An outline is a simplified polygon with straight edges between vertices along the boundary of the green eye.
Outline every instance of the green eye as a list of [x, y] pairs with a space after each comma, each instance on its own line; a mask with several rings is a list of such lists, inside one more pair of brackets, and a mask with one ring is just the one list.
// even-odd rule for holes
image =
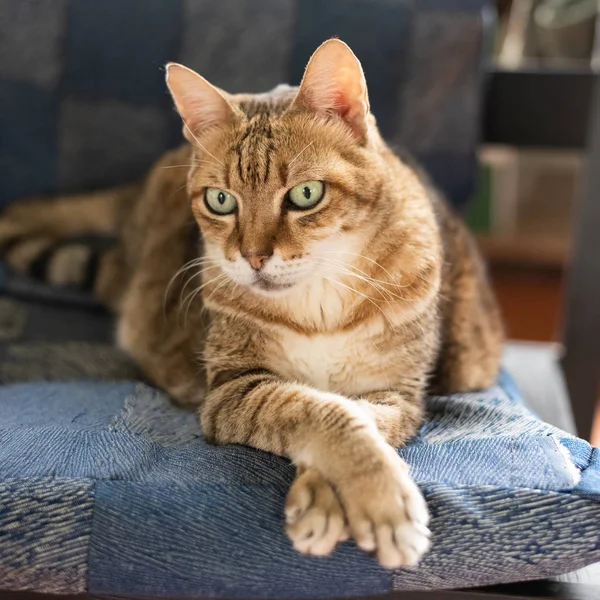
[[207, 188], [205, 192], [205, 203], [209, 210], [217, 214], [224, 215], [233, 213], [237, 207], [237, 201], [235, 197], [226, 191], [216, 188]]
[[288, 195], [289, 202], [292, 204], [293, 208], [303, 210], [311, 208], [317, 204], [322, 198], [324, 194], [324, 184], [320, 181], [310, 181], [295, 186], [289, 190]]

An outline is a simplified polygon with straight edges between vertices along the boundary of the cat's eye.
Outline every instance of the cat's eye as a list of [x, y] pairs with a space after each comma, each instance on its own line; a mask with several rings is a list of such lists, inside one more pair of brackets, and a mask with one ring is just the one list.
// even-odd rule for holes
[[288, 191], [288, 199], [292, 208], [299, 210], [306, 210], [313, 207], [323, 198], [324, 192], [324, 184], [320, 181], [309, 181], [295, 186]]
[[209, 210], [220, 215], [227, 215], [233, 213], [237, 207], [237, 200], [233, 195], [223, 190], [216, 188], [206, 188], [205, 193], [205, 203]]

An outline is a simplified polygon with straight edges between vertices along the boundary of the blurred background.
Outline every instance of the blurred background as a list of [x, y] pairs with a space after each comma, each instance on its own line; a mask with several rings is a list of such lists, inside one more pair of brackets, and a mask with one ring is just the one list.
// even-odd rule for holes
[[[585, 148], [570, 148], [568, 138], [555, 147], [514, 147], [502, 145], [482, 145], [478, 151], [481, 166], [478, 189], [467, 212], [469, 225], [476, 232], [492, 266], [496, 286], [505, 310], [509, 335], [517, 339], [556, 341], [561, 336], [562, 288], [564, 271], [569, 255], [574, 227], [575, 206], [581, 191], [582, 170], [586, 156]], [[597, 0], [498, 0], [499, 21], [494, 41], [494, 59], [498, 70], [527, 72], [541, 75], [562, 77], [565, 85], [573, 85], [567, 92], [573, 97], [581, 93], [572, 79], [583, 79], [590, 71], [600, 45], [596, 35], [598, 8]], [[564, 107], [564, 122], [578, 121], [581, 115], [574, 115], [570, 105]], [[515, 96], [511, 109], [519, 112], [519, 98]], [[525, 84], [521, 92], [528, 92]]]
[[[600, 160], [600, 134], [593, 136], [593, 116], [600, 101], [595, 93], [600, 40], [598, 0], [187, 0], [0, 0], [0, 207], [29, 196], [90, 190], [138, 179], [165, 150], [182, 142], [180, 124], [164, 85], [164, 64], [171, 60], [182, 62], [230, 92], [261, 92], [281, 82], [298, 83], [311, 52], [333, 34], [349, 43], [363, 63], [369, 85], [371, 104], [383, 134], [392, 146], [412, 152], [471, 226], [490, 265], [490, 273], [504, 312], [509, 338], [526, 342], [508, 357], [513, 368], [525, 372], [518, 382], [527, 387], [546, 380], [549, 389], [529, 392], [541, 405], [550, 404], [564, 386], [554, 375], [562, 358], [580, 432], [588, 437], [597, 396], [600, 353], [600, 311], [595, 311], [596, 296], [600, 301], [600, 273], [590, 249], [600, 218], [595, 199], [594, 163], [589, 156]], [[28, 303], [20, 334], [8, 327], [0, 362], [0, 380], [8, 383], [22, 379], [42, 343], [107, 341], [106, 326], [99, 319], [87, 328], [81, 324], [91, 318], [74, 310], [90, 303], [88, 299], [43, 289], [6, 271], [0, 278], [1, 290]], [[22, 309], [7, 305], [4, 320], [13, 322]], [[44, 376], [56, 378], [57, 365], [46, 367]], [[543, 366], [537, 357], [544, 355], [553, 366]], [[600, 415], [594, 439], [600, 444]], [[47, 328], [50, 321], [61, 323], [61, 327]], [[54, 312], [44, 303], [51, 296]]]
[[[521, 85], [514, 85], [512, 98], [502, 89], [502, 97], [516, 121], [523, 102], [531, 112], [537, 108], [530, 103], [538, 102], [537, 110], [542, 114], [547, 108], [546, 103], [561, 105], [554, 111], [559, 133], [537, 146], [535, 136], [544, 138], [544, 132], [534, 132], [523, 122], [512, 123], [523, 138], [521, 145], [482, 144], [478, 152], [480, 167], [477, 189], [467, 211], [467, 219], [488, 259], [494, 284], [502, 306], [509, 336], [514, 339], [547, 342], [561, 342], [566, 325], [564, 315], [568, 292], [566, 285], [574, 238], [580, 229], [577, 219], [581, 214], [578, 202], [586, 190], [584, 179], [591, 125], [589, 118], [593, 92], [589, 79], [597, 66], [600, 49], [600, 35], [597, 0], [497, 0], [498, 19], [493, 42], [493, 70], [499, 78], [511, 74], [523, 74]], [[600, 413], [595, 430], [595, 444], [600, 443]], [[539, 92], [544, 90], [549, 94], [546, 98]]]

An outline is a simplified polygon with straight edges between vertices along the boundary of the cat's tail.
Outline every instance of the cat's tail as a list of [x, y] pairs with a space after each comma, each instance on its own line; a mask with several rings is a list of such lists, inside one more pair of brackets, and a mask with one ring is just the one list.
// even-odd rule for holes
[[140, 185], [129, 185], [110, 190], [86, 194], [49, 198], [30, 199], [12, 204], [0, 214], [0, 259], [14, 271], [25, 274], [53, 285], [92, 289], [97, 278], [98, 267], [103, 256], [111, 251], [118, 238], [120, 227], [140, 191]]

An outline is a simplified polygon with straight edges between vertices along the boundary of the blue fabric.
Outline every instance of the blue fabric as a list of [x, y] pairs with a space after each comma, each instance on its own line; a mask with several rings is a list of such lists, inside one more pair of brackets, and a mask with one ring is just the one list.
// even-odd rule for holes
[[295, 552], [283, 531], [283, 502], [295, 471], [285, 459], [242, 446], [213, 447], [204, 442], [194, 414], [173, 406], [163, 394], [144, 385], [132, 383], [66, 383], [22, 384], [0, 388], [0, 589], [165, 597], [332, 597], [370, 595], [398, 589], [430, 589], [484, 585], [556, 575], [600, 560], [600, 451], [536, 419], [521, 402], [511, 381], [503, 375], [498, 386], [485, 393], [430, 398], [427, 405], [429, 418], [416, 439], [401, 452], [426, 497], [432, 516], [433, 546], [419, 568], [387, 572], [350, 541], [340, 545], [330, 558], [309, 558]]
[[141, 106], [154, 104], [170, 106], [170, 98], [165, 92], [162, 70], [168, 61], [173, 60], [178, 48], [180, 31], [181, 3], [177, 0], [128, 0], [128, 8], [124, 11], [122, 0], [80, 0], [69, 3], [67, 18], [72, 25], [67, 28], [65, 46], [67, 53], [65, 57], [65, 72], [63, 78], [64, 92], [70, 96], [94, 102], [112, 100]]
[[58, 0], [49, 3], [36, 0], [0, 0], [0, 206], [30, 195], [84, 190], [114, 185], [139, 178], [166, 149], [181, 143], [181, 127], [164, 84], [164, 63], [177, 60], [195, 69], [215, 84], [232, 92], [263, 92], [283, 82], [298, 84], [311, 53], [326, 39], [337, 34], [351, 44], [365, 67], [372, 108], [385, 137], [395, 146], [405, 147], [428, 163], [435, 162], [432, 176], [458, 207], [467, 203], [474, 183], [474, 163], [482, 88], [479, 79], [487, 35], [481, 12], [492, 0], [135, 0]]
[[58, 160], [57, 134], [59, 106], [54, 97], [44, 90], [32, 88], [20, 82], [0, 80], [0, 206], [9, 199], [33, 195], [44, 189], [50, 189], [54, 183]]

